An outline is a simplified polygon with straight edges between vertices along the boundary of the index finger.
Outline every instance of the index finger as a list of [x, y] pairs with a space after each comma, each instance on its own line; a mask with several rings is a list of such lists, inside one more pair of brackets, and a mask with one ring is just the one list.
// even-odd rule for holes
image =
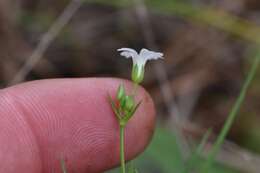
[[[16, 172], [27, 173], [44, 172], [61, 172], [60, 159], [64, 159], [70, 173], [77, 172], [77, 173], [86, 172], [90, 173], [101, 172], [119, 164], [119, 129], [118, 124], [107, 99], [107, 92], [114, 96], [118, 86], [123, 82], [129, 90], [133, 84], [129, 82], [117, 79], [105, 78], [101, 79], [93, 78], [91, 79], [69, 79], [47, 80], [31, 82], [19, 85], [2, 90], [0, 94], [0, 116], [2, 117], [0, 121], [0, 145], [4, 147], [0, 151], [0, 156], [4, 155], [7, 157], [0, 157], [0, 161], [1, 165], [0, 170], [7, 173]], [[137, 100], [142, 100], [142, 104], [134, 116], [130, 121], [126, 128], [126, 137], [125, 142], [126, 158], [131, 159], [144, 150], [151, 137], [154, 126], [154, 117], [155, 113], [152, 100], [143, 88], [139, 88]]]

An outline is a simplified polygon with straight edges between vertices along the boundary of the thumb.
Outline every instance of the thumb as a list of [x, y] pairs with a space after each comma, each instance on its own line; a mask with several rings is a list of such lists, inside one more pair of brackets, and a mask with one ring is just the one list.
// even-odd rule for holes
[[[81, 173], [85, 172], [92, 173], [100, 172], [114, 167], [119, 164], [119, 131], [118, 124], [112, 111], [107, 99], [107, 94], [114, 96], [119, 85], [124, 83], [128, 90], [132, 87], [130, 82], [117, 79], [93, 79], [70, 79], [46, 80], [30, 82], [11, 87], [0, 91], [0, 164], [0, 172], [11, 173], [61, 173], [61, 168], [60, 161], [64, 158], [69, 173]], [[126, 128], [125, 147], [127, 159], [131, 159], [144, 150], [150, 139], [154, 126], [154, 117], [155, 113], [152, 101], [150, 97], [141, 87], [136, 100], [142, 100], [142, 103], [135, 115], [130, 121]]]

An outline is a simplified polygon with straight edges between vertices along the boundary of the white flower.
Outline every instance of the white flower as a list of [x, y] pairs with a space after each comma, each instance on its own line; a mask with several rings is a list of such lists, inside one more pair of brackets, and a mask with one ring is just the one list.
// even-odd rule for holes
[[144, 76], [144, 69], [145, 65], [148, 60], [152, 60], [163, 59], [163, 53], [151, 51], [144, 48], [141, 50], [139, 54], [133, 49], [129, 48], [122, 48], [117, 50], [122, 53], [119, 54], [127, 58], [132, 58], [133, 62], [132, 79], [134, 82], [139, 83], [143, 80]]
[[125, 56], [126, 58], [130, 58], [130, 56], [133, 60], [133, 64], [135, 65], [136, 64], [140, 67], [144, 67], [147, 61], [150, 60], [155, 60], [161, 58], [163, 58], [163, 53], [158, 52], [150, 51], [144, 48], [141, 50], [139, 54], [133, 49], [129, 48], [122, 48], [117, 50], [121, 52], [120, 54], [121, 56]]

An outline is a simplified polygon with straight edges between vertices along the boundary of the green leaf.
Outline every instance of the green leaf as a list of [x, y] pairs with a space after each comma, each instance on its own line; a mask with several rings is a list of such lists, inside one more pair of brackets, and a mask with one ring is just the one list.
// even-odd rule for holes
[[109, 94], [108, 93], [108, 98], [114, 113], [119, 121], [122, 119], [122, 118], [119, 111], [117, 109], [114, 102]]

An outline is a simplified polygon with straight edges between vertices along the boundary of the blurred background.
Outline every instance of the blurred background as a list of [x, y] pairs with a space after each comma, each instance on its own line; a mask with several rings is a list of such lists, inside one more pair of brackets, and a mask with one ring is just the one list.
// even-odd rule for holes
[[[195, 148], [209, 128], [213, 130], [196, 165], [203, 161], [204, 155], [211, 146], [220, 130], [238, 95], [255, 56], [260, 39], [260, 1], [256, 0], [124, 0], [0, 0], [0, 84], [2, 88], [22, 82], [39, 79], [73, 77], [112, 77], [129, 78], [132, 62], [120, 57], [116, 49], [123, 47], [130, 47], [136, 49], [147, 48], [165, 53], [165, 61], [150, 62], [147, 67], [144, 85], [154, 99], [157, 109], [158, 126], [153, 141], [143, 155], [134, 162], [141, 173], [178, 173], [190, 166], [189, 173], [197, 170], [189, 164], [189, 159]], [[257, 73], [238, 116], [218, 156], [212, 172], [241, 173], [260, 173], [260, 69]]]

